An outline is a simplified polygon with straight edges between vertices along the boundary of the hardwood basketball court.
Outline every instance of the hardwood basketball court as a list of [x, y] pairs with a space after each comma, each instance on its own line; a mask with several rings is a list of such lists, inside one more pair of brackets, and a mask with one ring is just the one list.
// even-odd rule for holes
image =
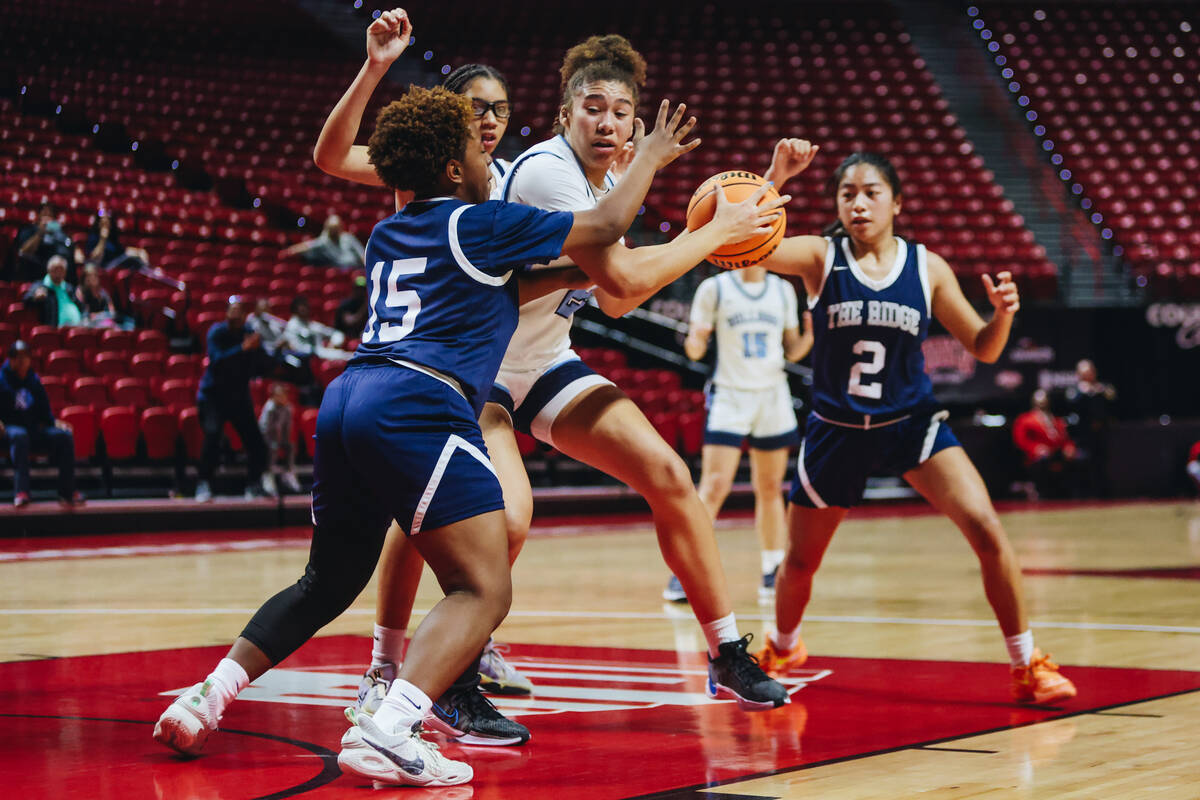
[[[496, 637], [541, 689], [533, 698], [498, 700], [505, 713], [520, 715], [535, 736], [527, 748], [446, 748], [477, 767], [473, 785], [444, 790], [388, 790], [397, 796], [452, 797], [772, 797], [1197, 797], [1200, 752], [1200, 505], [1182, 502], [1011, 507], [1002, 514], [1022, 562], [1035, 637], [1079, 686], [1081, 696], [1054, 709], [1029, 709], [1008, 702], [1003, 642], [984, 599], [974, 557], [951, 523], [916, 506], [873, 506], [853, 514], [836, 537], [817, 580], [804, 632], [812, 660], [789, 679], [793, 703], [779, 711], [748, 715], [702, 698], [703, 642], [686, 606], [665, 606], [658, 597], [667, 576], [647, 520], [638, 518], [556, 520], [538, 524], [515, 569], [514, 609]], [[0, 707], [3, 769], [21, 796], [164, 797], [346, 797], [371, 791], [330, 768], [344, 724], [341, 717], [370, 651], [373, 584], [349, 612], [235, 703], [201, 759], [182, 761], [155, 745], [148, 733], [169, 696], [206, 672], [261, 601], [298, 576], [306, 558], [307, 531], [290, 529], [0, 540]], [[742, 629], [760, 636], [772, 613], [756, 603], [758, 548], [748, 518], [722, 519], [718, 533]], [[436, 585], [427, 575], [416, 604], [426, 610], [436, 599]]]

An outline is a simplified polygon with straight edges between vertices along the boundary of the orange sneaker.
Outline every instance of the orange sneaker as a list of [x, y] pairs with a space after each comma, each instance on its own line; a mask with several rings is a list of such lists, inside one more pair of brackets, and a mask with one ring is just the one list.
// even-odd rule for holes
[[1047, 704], [1075, 697], [1078, 691], [1072, 682], [1060, 673], [1058, 665], [1051, 661], [1049, 656], [1035, 648], [1031, 661], [1026, 667], [1012, 667], [1012, 690], [1014, 699], [1018, 702], [1026, 703]]
[[804, 664], [808, 655], [807, 651], [802, 640], [798, 640], [794, 647], [786, 650], [778, 648], [769, 635], [764, 636], [765, 646], [754, 655], [760, 666], [769, 676], [776, 677], [793, 668], [798, 667]]

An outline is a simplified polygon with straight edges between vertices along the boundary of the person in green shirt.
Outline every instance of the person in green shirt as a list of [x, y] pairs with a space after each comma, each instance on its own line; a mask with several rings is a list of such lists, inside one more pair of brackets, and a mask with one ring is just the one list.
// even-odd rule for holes
[[65, 279], [67, 267], [66, 259], [60, 256], [53, 256], [48, 262], [46, 275], [41, 283], [34, 286], [26, 296], [26, 301], [42, 306], [42, 322], [61, 327], [82, 325], [82, 315], [74, 300], [74, 289]]

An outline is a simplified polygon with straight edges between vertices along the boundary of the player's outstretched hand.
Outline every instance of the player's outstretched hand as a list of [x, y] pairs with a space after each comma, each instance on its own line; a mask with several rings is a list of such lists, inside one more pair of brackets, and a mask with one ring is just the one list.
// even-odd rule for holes
[[690, 133], [696, 124], [696, 118], [693, 116], [682, 122], [686, 109], [686, 104], [680, 104], [672, 115], [670, 112], [670, 101], [664, 99], [660, 105], [654, 129], [642, 139], [638, 145], [638, 153], [645, 152], [654, 162], [657, 170], [663, 168], [681, 155], [691, 151], [701, 143], [699, 139], [683, 142], [684, 138]]
[[367, 30], [367, 48], [368, 60], [377, 65], [389, 65], [401, 55], [409, 44], [412, 34], [412, 24], [405, 10], [400, 7], [384, 12], [370, 24]]
[[1009, 271], [1003, 271], [997, 274], [995, 282], [988, 273], [981, 276], [990, 302], [998, 313], [1010, 315], [1015, 314], [1020, 307], [1018, 290]]
[[618, 180], [633, 161], [640, 143], [645, 136], [645, 126], [643, 120], [635, 117], [633, 132], [630, 140], [626, 142], [610, 169]]
[[769, 199], [763, 199], [772, 186], [769, 182], [764, 184], [742, 202], [736, 203], [729, 202], [722, 186], [718, 183], [716, 187], [716, 205], [712, 223], [722, 226], [721, 230], [726, 234], [725, 244], [732, 244], [756, 236], [769, 233], [774, 222], [779, 216], [779, 209], [791, 199], [790, 195]]
[[805, 170], [812, 162], [819, 150], [819, 145], [814, 145], [808, 140], [796, 138], [786, 138], [780, 140], [775, 147], [771, 163], [765, 176], [781, 185], [791, 178]]

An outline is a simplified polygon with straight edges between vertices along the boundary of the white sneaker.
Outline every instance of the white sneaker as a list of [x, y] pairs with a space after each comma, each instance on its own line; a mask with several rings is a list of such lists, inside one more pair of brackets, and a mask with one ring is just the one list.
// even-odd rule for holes
[[195, 495], [195, 501], [199, 503], [205, 503], [212, 502], [213, 496], [209, 483], [201, 479], [197, 484]]
[[482, 654], [479, 667], [480, 677], [480, 688], [485, 692], [508, 695], [527, 695], [532, 694], [534, 687], [531, 681], [506, 662], [499, 647], [490, 638]]
[[343, 772], [373, 781], [378, 784], [424, 786], [450, 786], [466, 783], [472, 779], [473, 771], [470, 765], [448, 759], [439, 752], [437, 746], [421, 737], [419, 724], [411, 731], [399, 731], [393, 734], [384, 733], [371, 717], [363, 715], [342, 737], [338, 763]]
[[302, 492], [302, 489], [297, 477], [293, 472], [285, 472], [282, 477], [282, 481], [287, 490], [292, 493], [298, 494]]
[[198, 755], [203, 748], [209, 736], [218, 729], [220, 716], [216, 708], [216, 696], [210, 681], [205, 681], [194, 686], [177, 697], [161, 715], [153, 730], [153, 739], [185, 755]]
[[356, 704], [352, 707], [345, 709], [345, 715], [352, 725], [357, 723], [357, 715], [373, 716], [378, 710], [386, 696], [391, 684], [395, 679], [399, 666], [391, 663], [386, 663], [376, 667], [369, 668], [360, 681]]
[[261, 478], [261, 486], [266, 495], [270, 497], [276, 497], [278, 494], [275, 478], [271, 473], [264, 473]]

